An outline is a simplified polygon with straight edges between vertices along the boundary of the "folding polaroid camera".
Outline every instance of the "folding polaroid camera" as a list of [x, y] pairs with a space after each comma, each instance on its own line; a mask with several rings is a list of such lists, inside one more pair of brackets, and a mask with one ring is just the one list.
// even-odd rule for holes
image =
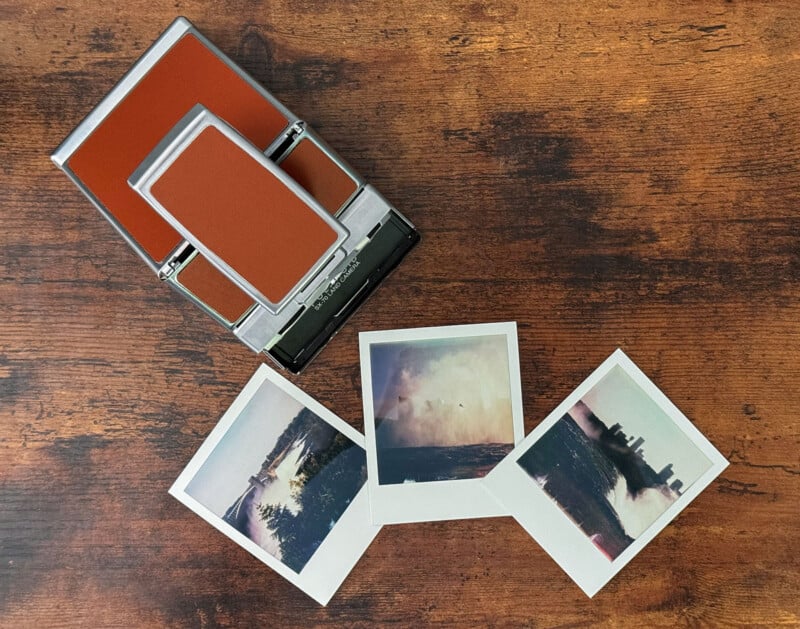
[[306, 125], [212, 45], [184, 18], [178, 18], [52, 155], [53, 161], [66, 173], [164, 282], [169, 284], [226, 327], [252, 350], [265, 353], [281, 366], [298, 374], [420, 238], [413, 225], [357, 174]]

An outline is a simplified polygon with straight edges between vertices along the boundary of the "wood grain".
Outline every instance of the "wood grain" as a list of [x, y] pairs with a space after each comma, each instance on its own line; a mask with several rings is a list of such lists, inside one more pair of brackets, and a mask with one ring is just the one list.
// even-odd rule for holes
[[[590, 2], [568, 5], [534, 2], [253, 2], [99, 3], [8, 0], [0, 6], [0, 619], [5, 626], [549, 626], [800, 625], [800, 425], [797, 419], [800, 339], [800, 8], [795, 2]], [[323, 609], [170, 498], [165, 492], [261, 360], [155, 279], [47, 157], [178, 13], [186, 16], [312, 126], [419, 226], [424, 240], [295, 383], [354, 425], [362, 428], [357, 331], [512, 319], [519, 323], [526, 429], [530, 430], [614, 348], [621, 346], [731, 461], [730, 468], [591, 601], [510, 518], [385, 527], [328, 607]]]

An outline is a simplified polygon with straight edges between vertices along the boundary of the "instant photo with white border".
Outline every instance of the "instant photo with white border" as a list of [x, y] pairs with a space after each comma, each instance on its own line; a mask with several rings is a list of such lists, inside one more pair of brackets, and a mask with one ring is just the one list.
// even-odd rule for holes
[[507, 516], [509, 512], [489, 494], [481, 483], [482, 477], [523, 439], [524, 429], [516, 322], [478, 324], [366, 332], [359, 334], [370, 505], [373, 523], [383, 524], [499, 516]]
[[522, 526], [591, 598], [728, 466], [727, 460], [619, 348], [608, 358], [524, 439], [482, 482]]
[[[296, 562], [297, 571], [289, 567], [288, 559], [280, 560], [283, 546], [273, 535], [278, 530], [263, 532], [264, 522], [255, 522], [246, 535], [225, 518], [234, 518], [234, 504], [237, 512], [245, 507], [252, 509], [264, 509], [249, 494], [259, 492], [259, 500], [268, 494], [285, 520], [291, 522], [301, 508], [297, 496], [298, 478], [295, 474], [310, 452], [306, 443], [312, 436], [296, 439], [279, 452], [266, 470], [257, 468], [268, 463], [267, 457], [301, 411], [311, 411], [304, 417], [310, 427], [324, 422], [337, 432], [337, 448], [351, 457], [346, 460], [353, 469], [359, 468], [357, 449], [364, 450], [364, 438], [359, 432], [279, 374], [265, 366], [261, 365], [171, 487], [169, 493], [221, 532], [321, 604], [325, 606], [381, 529], [371, 523], [366, 482], [358, 488], [352, 479], [353, 470], [349, 470], [347, 490], [356, 492], [341, 499], [336, 509], [344, 509], [337, 519], [330, 518], [312, 544], [293, 554], [306, 553]], [[244, 449], [251, 461], [264, 460], [264, 464], [234, 469], [244, 457]], [[326, 459], [321, 453], [318, 474], [339, 457], [340, 453]], [[320, 478], [314, 476], [301, 486], [304, 493], [309, 486], [320, 487]], [[230, 502], [229, 493], [240, 493], [240, 498], [222, 514], [217, 513]], [[236, 479], [236, 488], [221, 478], [227, 474]], [[214, 469], [204, 469], [205, 463], [213, 458]], [[315, 434], [325, 433], [324, 427], [318, 427]], [[307, 513], [308, 523], [317, 514]], [[271, 443], [259, 445], [268, 436]], [[207, 505], [219, 503], [215, 511]], [[350, 445], [338, 435], [350, 440], [355, 444]], [[296, 438], [292, 433], [283, 440]], [[276, 400], [268, 404], [262, 400]]]

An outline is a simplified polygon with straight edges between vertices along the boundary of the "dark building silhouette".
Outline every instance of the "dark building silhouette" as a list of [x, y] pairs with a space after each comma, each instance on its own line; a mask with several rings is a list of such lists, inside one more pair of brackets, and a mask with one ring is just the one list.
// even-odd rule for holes
[[[629, 439], [625, 433], [621, 430], [621, 426], [619, 423], [615, 423], [609, 430], [610, 435], [618, 440], [623, 445], [627, 446]], [[596, 417], [593, 413], [592, 417]]]
[[668, 480], [672, 480], [672, 489], [678, 493], [683, 486], [682, 482], [674, 477], [673, 463], [669, 463], [658, 472], [649, 465], [645, 458], [643, 446], [646, 442], [643, 437], [627, 436], [619, 422], [615, 423], [609, 427], [586, 407], [590, 411], [586, 419], [592, 428], [598, 432], [598, 436], [585, 432], [588, 437], [598, 443], [606, 456], [612, 460], [626, 480], [630, 492], [635, 494], [643, 488], [668, 485]]
[[668, 463], [658, 474], [658, 478], [660, 479], [661, 483], [666, 484], [669, 478], [673, 476], [674, 473], [672, 469], [673, 465], [672, 463]]

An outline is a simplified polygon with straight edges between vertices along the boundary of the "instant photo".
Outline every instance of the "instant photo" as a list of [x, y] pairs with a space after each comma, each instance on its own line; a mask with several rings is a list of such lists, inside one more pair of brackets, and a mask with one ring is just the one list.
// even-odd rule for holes
[[367, 464], [362, 435], [276, 373], [262, 365], [172, 487], [170, 493], [218, 529], [322, 604], [327, 603], [380, 529], [370, 523], [366, 492]]
[[360, 337], [370, 497], [373, 522], [384, 523], [505, 515], [504, 511], [483, 489], [479, 481], [514, 449], [523, 434], [516, 328], [514, 322], [362, 333]]
[[484, 480], [486, 486], [524, 527], [591, 597], [716, 477], [728, 462], [619, 349], [552, 413]]

